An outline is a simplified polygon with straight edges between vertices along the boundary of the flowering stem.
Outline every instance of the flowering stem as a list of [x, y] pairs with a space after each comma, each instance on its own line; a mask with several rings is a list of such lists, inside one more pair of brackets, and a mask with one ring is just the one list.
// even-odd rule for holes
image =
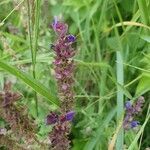
[[51, 48], [54, 50], [55, 54], [55, 59], [53, 63], [54, 65], [55, 77], [57, 82], [59, 98], [61, 103], [60, 112], [51, 112], [47, 117], [46, 121], [47, 125], [55, 124], [49, 136], [52, 144], [52, 149], [55, 150], [69, 150], [70, 148], [70, 140], [69, 140], [67, 135], [70, 134], [71, 129], [71, 125], [70, 120], [71, 122], [73, 118], [75, 113], [73, 110], [74, 104], [74, 90], [73, 92], [74, 79], [73, 77], [75, 66], [74, 62], [73, 57], [76, 53], [72, 45], [75, 42], [76, 38], [75, 36], [68, 33], [68, 25], [65, 23], [60, 21], [59, 22], [57, 16], [56, 18], [55, 16], [53, 24], [52, 22], [52, 28], [54, 31], [56, 35], [56, 39], [54, 43], [52, 44]]

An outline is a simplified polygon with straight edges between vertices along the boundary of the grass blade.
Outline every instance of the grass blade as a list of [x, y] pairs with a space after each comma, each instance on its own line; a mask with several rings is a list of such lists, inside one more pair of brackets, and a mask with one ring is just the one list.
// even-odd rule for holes
[[148, 8], [146, 4], [146, 0], [137, 0], [138, 4], [141, 14], [142, 19], [145, 24], [148, 25], [149, 25], [149, 15]]
[[[117, 86], [117, 123], [119, 126], [120, 120], [122, 117], [122, 115], [124, 111], [124, 93], [121, 88], [122, 85], [123, 87], [124, 81], [124, 77], [123, 60], [123, 50], [120, 38], [118, 32], [118, 31], [115, 27], [115, 34], [117, 38], [118, 46], [119, 46], [116, 52], [116, 59], [118, 63], [117, 62], [116, 67], [117, 83], [118, 83]], [[119, 132], [118, 133], [116, 145], [116, 150], [120, 150], [123, 149], [124, 141], [124, 134], [123, 127], [121, 127]]]
[[1, 68], [15, 76], [20, 79], [29, 86], [36, 92], [40, 94], [46, 98], [46, 101], [47, 99], [49, 103], [50, 102], [58, 106], [59, 103], [57, 99], [52, 95], [48, 93], [50, 93], [48, 89], [39, 82], [34, 79], [29, 77], [30, 76], [26, 74], [15, 68], [14, 67], [7, 64], [1, 61], [0, 62], [0, 68]]
[[0, 27], [4, 25], [5, 21], [9, 18], [12, 13], [17, 10], [17, 8], [25, 1], [23, 0], [15, 7], [15, 8], [11, 10], [11, 11], [0, 23]]
[[[117, 61], [120, 63], [117, 63], [117, 73], [116, 71], [117, 75], [117, 83], [121, 85], [123, 85], [123, 77], [124, 79], [123, 74], [123, 63], [122, 56], [120, 51], [117, 51], [116, 53]], [[123, 93], [121, 88], [118, 84], [117, 87], [117, 121], [119, 121], [121, 117], [121, 114], [123, 114]], [[124, 145], [123, 140], [123, 128], [121, 128], [119, 133], [118, 134], [116, 146], [117, 150], [119, 150], [123, 149], [123, 143]]]

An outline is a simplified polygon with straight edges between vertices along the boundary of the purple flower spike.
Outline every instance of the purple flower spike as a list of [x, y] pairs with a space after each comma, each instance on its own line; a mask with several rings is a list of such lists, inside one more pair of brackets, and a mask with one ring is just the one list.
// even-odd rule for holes
[[46, 124], [48, 125], [55, 124], [58, 120], [58, 115], [54, 113], [51, 112], [47, 117], [46, 120]]
[[73, 111], [71, 111], [67, 113], [66, 116], [66, 120], [68, 121], [72, 121], [75, 114], [75, 112]]
[[70, 42], [74, 42], [76, 39], [74, 35], [68, 35], [67, 37], [67, 41]]
[[130, 100], [129, 102], [128, 100], [125, 104], [125, 107], [128, 111], [132, 106]]
[[134, 128], [138, 126], [139, 124], [139, 122], [137, 121], [132, 121], [130, 124], [132, 129], [133, 128]]
[[127, 130], [138, 126], [139, 124], [139, 122], [134, 120], [134, 119], [136, 116], [137, 115], [142, 111], [142, 109], [145, 99], [144, 101], [144, 97], [140, 96], [136, 102], [132, 104], [130, 103], [132, 102], [128, 101], [125, 103], [125, 109], [126, 107], [125, 114], [126, 112], [123, 124], [124, 128], [125, 129]]
[[74, 93], [73, 89], [74, 79], [73, 75], [74, 75], [75, 64], [73, 60], [73, 58], [76, 52], [74, 48], [73, 47], [73, 43], [76, 39], [76, 37], [75, 36], [68, 33], [68, 25], [64, 22], [57, 20], [57, 17], [55, 17], [53, 22], [51, 26], [54, 31], [56, 35], [56, 39], [52, 46], [51, 47], [52, 49], [55, 53], [55, 59], [53, 63], [54, 65], [55, 77], [57, 82], [58, 92], [61, 104], [60, 107], [60, 113], [53, 113], [48, 116], [47, 117], [47, 124], [54, 124], [54, 126], [51, 133], [50, 134], [51, 145], [52, 149], [59, 150], [69, 150], [70, 148], [70, 144], [69, 146], [70, 141], [67, 135], [69, 135], [71, 127], [71, 121], [72, 121], [75, 114], [75, 112], [70, 110], [73, 110], [74, 102]]

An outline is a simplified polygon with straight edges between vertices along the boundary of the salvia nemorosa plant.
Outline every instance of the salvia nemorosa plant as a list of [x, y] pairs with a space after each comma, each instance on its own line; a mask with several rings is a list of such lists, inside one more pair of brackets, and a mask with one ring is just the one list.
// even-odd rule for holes
[[18, 106], [14, 103], [17, 101], [21, 98], [21, 97], [20, 93], [16, 92], [13, 92], [11, 89], [11, 83], [9, 82], [4, 85], [4, 89], [1, 93], [0, 91], [0, 117], [2, 118], [8, 123], [9, 127], [16, 137], [17, 137], [18, 141], [23, 138], [28, 142], [34, 141], [38, 142], [35, 135], [36, 133], [36, 128], [37, 128], [33, 122], [24, 111], [24, 109], [22, 106]]
[[73, 86], [74, 82], [73, 78], [73, 74], [75, 66], [74, 64], [73, 57], [75, 55], [75, 51], [72, 45], [75, 41], [76, 40], [75, 36], [68, 33], [68, 26], [66, 23], [59, 21], [55, 17], [54, 21], [51, 26], [54, 31], [56, 35], [56, 40], [52, 45], [52, 49], [54, 50], [55, 54], [55, 59], [53, 63], [54, 64], [55, 76], [57, 83], [60, 102], [60, 109], [59, 113], [57, 112], [52, 112], [48, 115], [46, 120], [47, 124], [52, 125], [53, 123], [53, 127], [52, 131], [49, 136], [51, 141], [52, 147], [55, 150], [68, 150], [70, 146], [69, 145], [70, 142], [68, 138], [68, 134], [70, 133], [71, 123], [75, 113], [73, 110], [74, 104], [74, 99]]
[[123, 124], [125, 130], [126, 128], [126, 130], [137, 127], [140, 123], [138, 122], [140, 121], [135, 120], [135, 117], [142, 111], [142, 107], [145, 101], [143, 96], [140, 96], [134, 104], [131, 104], [131, 101], [127, 101], [125, 104], [125, 114], [126, 112]]

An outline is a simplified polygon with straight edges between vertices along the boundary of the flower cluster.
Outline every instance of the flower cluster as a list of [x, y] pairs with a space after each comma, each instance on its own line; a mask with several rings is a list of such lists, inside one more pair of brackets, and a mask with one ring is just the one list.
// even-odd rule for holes
[[132, 105], [130, 101], [127, 101], [125, 105], [126, 112], [126, 116], [125, 116], [123, 124], [124, 128], [125, 129], [127, 130], [128, 129], [137, 127], [139, 125], [139, 121], [134, 120], [136, 115], [138, 115], [142, 110], [143, 103], [145, 102], [144, 97], [142, 96], [140, 96], [136, 102], [136, 103]]
[[56, 55], [55, 54], [55, 59], [53, 63], [54, 64], [55, 76], [57, 82], [59, 97], [61, 102], [60, 107], [60, 115], [54, 112], [51, 112], [47, 117], [46, 121], [48, 125], [54, 124], [53, 129], [51, 133], [50, 134], [50, 138], [52, 145], [53, 149], [62, 150], [68, 150], [69, 148], [69, 144], [70, 142], [67, 136], [70, 132], [70, 122], [73, 118], [75, 113], [74, 114], [73, 108], [74, 102], [73, 83], [74, 83], [73, 76], [74, 69], [75, 67], [73, 59], [72, 59], [75, 54], [75, 51], [72, 46], [76, 39], [74, 35], [70, 34], [68, 34], [68, 25], [63, 22], [58, 21], [56, 17], [55, 17], [54, 21], [52, 24], [52, 28], [54, 31], [56, 35], [56, 41], [52, 45], [51, 47], [54, 51]]
[[68, 121], [72, 121], [75, 114], [76, 113], [72, 111], [70, 112], [69, 112], [64, 115], [59, 115], [53, 112], [52, 112], [47, 116], [46, 120], [46, 124], [48, 125], [57, 124], [55, 123], [60, 124], [61, 124]]
[[54, 126], [52, 131], [49, 136], [50, 136], [50, 139], [53, 146], [53, 150], [65, 150], [69, 149], [69, 145], [70, 141], [68, 140], [67, 135], [68, 135], [70, 130], [70, 126], [69, 121], [72, 121], [73, 118], [75, 113], [72, 111], [70, 112], [69, 112], [64, 115], [59, 115], [53, 112], [52, 112], [47, 116], [46, 123], [47, 125], [51, 125], [53, 124]]
[[49, 136], [50, 138], [53, 150], [67, 150], [70, 148], [69, 144], [70, 142], [67, 137], [70, 132], [70, 121], [72, 121], [75, 114], [75, 112], [71, 111], [65, 114], [66, 115], [61, 114], [59, 115], [58, 113], [52, 112], [47, 116], [46, 120], [46, 124], [49, 125], [54, 125], [52, 131]]
[[29, 116], [25, 114], [24, 111], [23, 107], [15, 105], [14, 102], [20, 99], [21, 97], [21, 95], [20, 94], [16, 92], [12, 92], [11, 89], [11, 83], [9, 82], [5, 84], [4, 89], [1, 93], [0, 91], [0, 117], [2, 117], [9, 125], [11, 129], [17, 136], [19, 139], [19, 137], [22, 138], [22, 136], [26, 138], [26, 140], [33, 138], [33, 137], [35, 134], [35, 130], [36, 128], [32, 121], [27, 117]]
[[4, 88], [3, 92], [0, 92], [0, 104], [2, 107], [6, 107], [10, 105], [21, 98], [21, 95], [19, 93], [13, 92], [11, 90], [11, 84], [9, 81], [7, 84], [6, 82]]

